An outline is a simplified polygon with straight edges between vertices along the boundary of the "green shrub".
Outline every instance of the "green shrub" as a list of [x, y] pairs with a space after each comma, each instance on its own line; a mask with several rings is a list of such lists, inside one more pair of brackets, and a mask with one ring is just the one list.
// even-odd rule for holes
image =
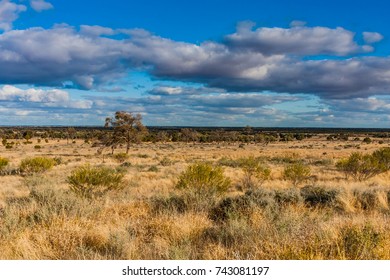
[[373, 154], [369, 154], [363, 155], [362, 153], [356, 152], [353, 153], [346, 159], [339, 160], [336, 164], [337, 169], [345, 174], [346, 178], [352, 177], [360, 181], [366, 180], [379, 174], [388, 171], [390, 168], [390, 151], [385, 148], [374, 152]]
[[33, 158], [29, 158], [22, 160], [19, 167], [21, 172], [28, 175], [28, 174], [41, 173], [42, 173], [50, 169], [56, 164], [55, 160], [51, 158], [41, 157], [37, 157]]
[[311, 171], [309, 166], [307, 166], [300, 162], [298, 162], [287, 166], [284, 168], [283, 177], [283, 178], [292, 182], [294, 186], [297, 186], [308, 179], [309, 179], [310, 175], [311, 175]]
[[260, 186], [268, 179], [270, 178], [271, 170], [267, 167], [262, 165], [259, 159], [252, 156], [250, 157], [241, 159], [241, 167], [244, 173], [243, 182], [244, 187], [247, 188], [251, 188], [255, 187]]
[[0, 157], [0, 170], [4, 169], [7, 165], [8, 165], [9, 161], [7, 158]]
[[72, 191], [81, 197], [91, 199], [101, 197], [110, 191], [120, 190], [120, 189], [124, 188], [124, 173], [111, 168], [98, 166], [92, 168], [90, 165], [86, 165], [76, 168], [71, 174], [68, 178], [67, 181]]
[[230, 179], [225, 177], [223, 173], [223, 169], [220, 167], [214, 167], [207, 163], [195, 163], [195, 164], [188, 166], [186, 170], [180, 175], [176, 188], [180, 189], [193, 191], [195, 194], [204, 195], [210, 194], [210, 195], [223, 193], [227, 191], [231, 183]]

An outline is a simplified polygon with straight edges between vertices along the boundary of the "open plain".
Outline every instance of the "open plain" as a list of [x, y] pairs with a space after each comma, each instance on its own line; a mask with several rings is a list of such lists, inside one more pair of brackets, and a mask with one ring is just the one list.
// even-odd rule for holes
[[[0, 146], [0, 156], [9, 160], [0, 177], [0, 259], [390, 259], [390, 172], [381, 172], [361, 181], [336, 167], [338, 162], [356, 152], [366, 155], [390, 146], [390, 138], [360, 133], [342, 139], [332, 138], [330, 134], [315, 134], [300, 140], [261, 142], [250, 141], [246, 143], [231, 141], [203, 143], [199, 141], [157, 141], [132, 144], [128, 156], [124, 156], [125, 147], [118, 147], [112, 156], [109, 148], [99, 152], [93, 142], [74, 137], [71, 141], [64, 139], [31, 137], [28, 142], [23, 139], [6, 139], [15, 143], [10, 147]], [[112, 168], [123, 175], [122, 187], [108, 191], [97, 197], [84, 197], [70, 188], [70, 177], [73, 171], [83, 166]], [[200, 163], [221, 169], [230, 184], [224, 192], [203, 192], [178, 187], [181, 176], [191, 165]], [[20, 167], [23, 159], [41, 157], [54, 159], [56, 164], [42, 172], [23, 173]], [[309, 173], [296, 181], [285, 175], [285, 168], [299, 162], [309, 169]], [[244, 165], [245, 159], [255, 160], [257, 164], [270, 170], [269, 176], [250, 175]], [[369, 136], [370, 141], [362, 141]]]

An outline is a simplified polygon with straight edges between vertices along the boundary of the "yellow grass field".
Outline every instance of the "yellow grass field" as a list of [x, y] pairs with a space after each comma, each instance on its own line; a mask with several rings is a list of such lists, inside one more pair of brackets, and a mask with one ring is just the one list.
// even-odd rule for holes
[[[380, 143], [378, 138], [369, 144], [362, 143], [363, 135], [360, 140], [340, 141], [328, 141], [324, 134], [300, 141], [276, 142], [267, 145], [251, 143], [243, 145], [236, 143], [142, 143], [133, 145], [125, 164], [118, 162], [106, 149], [103, 156], [97, 154], [97, 149], [81, 140], [76, 140], [72, 143], [54, 139], [39, 144], [41, 148], [34, 148], [38, 139], [31, 139], [32, 144], [25, 144], [21, 141], [11, 149], [0, 146], [0, 156], [9, 160], [6, 170], [16, 170], [24, 159], [40, 156], [57, 159], [58, 164], [47, 171], [30, 175], [6, 172], [0, 176], [0, 259], [355, 259], [390, 259], [390, 172], [385, 172], [363, 181], [348, 178], [336, 168], [336, 163], [354, 152], [369, 153], [389, 145], [388, 140]], [[84, 165], [120, 168], [124, 173], [125, 187], [120, 190], [108, 192], [102, 197], [94, 199], [82, 198], [70, 190], [68, 179], [72, 171]], [[228, 189], [224, 194], [196, 197], [175, 187], [181, 175], [191, 163], [206, 162], [223, 168], [224, 175], [232, 181]], [[243, 185], [244, 171], [235, 162], [248, 157], [259, 158], [271, 171], [270, 178], [260, 185], [247, 190]], [[286, 166], [299, 160], [311, 168], [311, 175], [295, 186], [283, 177], [283, 171]], [[316, 196], [310, 198], [306, 191], [316, 190]], [[125, 151], [121, 148], [116, 150], [115, 154]]]

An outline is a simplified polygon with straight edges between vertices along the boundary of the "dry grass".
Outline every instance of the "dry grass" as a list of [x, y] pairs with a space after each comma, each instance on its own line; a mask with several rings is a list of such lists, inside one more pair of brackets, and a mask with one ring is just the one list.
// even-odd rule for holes
[[[0, 148], [0, 156], [9, 159], [7, 170], [17, 169], [24, 158], [42, 156], [56, 159], [60, 163], [44, 173], [21, 177], [17, 174], [5, 174], [1, 176], [0, 189], [0, 259], [390, 259], [390, 173], [384, 173], [362, 182], [347, 180], [335, 167], [335, 162], [355, 151], [370, 153], [387, 144], [362, 144], [360, 149], [341, 147], [354, 142], [326, 141], [324, 137], [314, 137], [306, 140], [284, 143], [272, 143], [267, 146], [249, 144], [240, 149], [235, 143], [205, 144], [187, 144], [183, 143], [157, 144], [145, 143], [134, 146], [130, 151], [128, 158], [122, 160], [106, 155], [103, 164], [101, 156], [96, 155], [96, 149], [79, 140], [71, 144], [55, 140], [40, 144], [42, 149], [34, 149], [34, 144], [27, 145], [21, 144], [12, 149]], [[70, 191], [67, 179], [73, 170], [86, 164], [121, 169], [125, 174], [126, 187], [118, 192], [108, 193], [99, 199], [87, 200], [79, 197]], [[175, 188], [182, 173], [190, 164], [205, 161], [217, 166], [222, 164], [225, 176], [232, 180], [229, 189], [221, 196], [204, 197], [201, 201], [193, 198], [189, 192]], [[260, 158], [271, 170], [270, 179], [251, 190], [242, 186], [244, 170], [234, 162], [247, 157]], [[310, 167], [312, 176], [303, 186], [294, 187], [291, 182], [283, 179], [283, 171], [286, 166], [299, 160]]]

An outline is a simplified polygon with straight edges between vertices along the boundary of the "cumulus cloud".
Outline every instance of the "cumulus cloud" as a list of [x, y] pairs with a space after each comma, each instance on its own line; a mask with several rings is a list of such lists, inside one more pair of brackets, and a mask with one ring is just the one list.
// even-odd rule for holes
[[30, 0], [30, 2], [31, 8], [38, 12], [40, 12], [46, 10], [52, 9], [54, 8], [52, 4], [43, 0]]
[[[355, 42], [353, 32], [340, 28], [336, 28], [296, 26], [288, 29], [276, 28], [260, 28], [253, 30], [253, 22], [240, 23], [236, 33], [226, 36], [222, 42], [208, 41], [197, 44], [176, 41], [160, 37], [142, 29], [113, 29], [100, 26], [81, 26], [80, 31], [70, 26], [60, 25], [50, 29], [36, 28], [8, 31], [0, 35], [0, 84], [28, 84], [87, 89], [98, 89], [125, 75], [129, 71], [134, 69], [149, 72], [154, 78], [199, 83], [208, 88], [216, 88], [230, 92], [254, 92], [271, 91], [281, 93], [300, 93], [313, 94], [325, 99], [343, 99], [364, 97], [390, 93], [390, 57], [360, 56], [344, 58], [310, 59], [309, 55], [350, 55], [360, 52], [365, 52], [368, 48]], [[153, 90], [154, 95], [168, 95], [183, 94], [177, 89], [161, 88]], [[377, 34], [366, 35], [366, 39], [372, 42]], [[121, 34], [120, 39], [111, 35]]]
[[25, 107], [55, 107], [70, 108], [87, 109], [92, 107], [92, 101], [86, 100], [72, 100], [69, 95], [69, 93], [63, 90], [53, 89], [47, 90], [32, 88], [27, 89], [23, 89], [9, 85], [4, 85], [0, 90], [0, 103], [8, 102], [9, 103], [23, 103]]
[[80, 28], [80, 33], [83, 35], [91, 36], [96, 37], [98, 37], [104, 35], [110, 36], [108, 35], [113, 35], [116, 33], [113, 29], [96, 25], [92, 26], [86, 25], [81, 25]]
[[1, 0], [0, 3], [0, 30], [8, 31], [8, 30], [12, 29], [12, 23], [18, 18], [20, 13], [26, 11], [26, 6], [13, 3], [8, 0]]
[[382, 40], [384, 36], [377, 32], [363, 32], [363, 38], [365, 42], [369, 44], [378, 42]]
[[332, 55], [343, 56], [372, 50], [366, 46], [360, 46], [354, 40], [355, 33], [340, 27], [333, 29], [325, 27], [307, 27], [294, 21], [292, 27], [287, 29], [283, 28], [267, 28], [263, 27], [253, 30], [253, 26], [247, 24], [239, 26], [236, 33], [225, 36], [226, 44], [242, 49], [247, 49], [267, 55], [278, 54], [311, 55]]

